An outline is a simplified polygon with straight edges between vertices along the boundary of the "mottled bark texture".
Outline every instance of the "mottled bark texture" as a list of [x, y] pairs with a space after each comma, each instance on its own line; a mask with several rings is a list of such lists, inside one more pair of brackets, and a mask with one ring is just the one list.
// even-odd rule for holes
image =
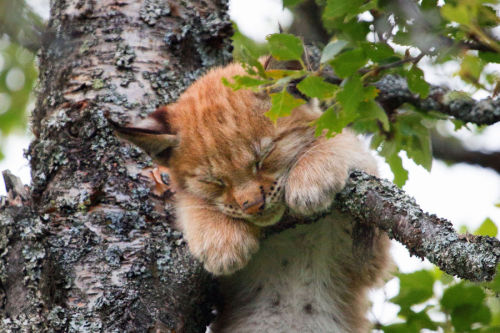
[[400, 242], [409, 250], [410, 254], [427, 259], [449, 274], [474, 281], [480, 281], [491, 280], [496, 272], [496, 268], [500, 260], [500, 241], [495, 238], [483, 236], [465, 235], [458, 235], [449, 221], [427, 213], [423, 212], [413, 199], [392, 183], [386, 180], [382, 180], [359, 171], [353, 171], [350, 176], [345, 188], [337, 196], [336, 204], [340, 209], [353, 215], [359, 223], [371, 226], [375, 225], [380, 229], [385, 231], [391, 238]]
[[[32, 169], [32, 184], [29, 191], [9, 174], [5, 174], [9, 194], [0, 201], [0, 318], [0, 332], [203, 332], [211, 319], [217, 291], [214, 281], [189, 254], [180, 234], [173, 229], [172, 193], [162, 190], [168, 181], [143, 153], [114, 136], [104, 115], [123, 125], [154, 110], [158, 105], [171, 102], [208, 67], [229, 62], [231, 25], [227, 16], [227, 4], [221, 0], [186, 0], [177, 2], [164, 0], [54, 0], [52, 4], [48, 38], [44, 38], [40, 59], [40, 80], [37, 105], [33, 115], [32, 126], [35, 138], [28, 151]], [[392, 205], [379, 192], [366, 186], [371, 180], [359, 175], [359, 184], [352, 178], [338, 201], [363, 222], [367, 217], [397, 239], [410, 245], [415, 254], [428, 256], [439, 264], [450, 252], [454, 257], [442, 267], [456, 266], [452, 272], [478, 280], [489, 276], [490, 265], [484, 273], [476, 272], [477, 262], [493, 261], [491, 253], [498, 253], [498, 243], [488, 238], [478, 238], [484, 249], [470, 264], [457, 258], [467, 257], [477, 239], [459, 240], [446, 223], [431, 218], [419, 220], [423, 215], [408, 207], [406, 197], [395, 195]], [[429, 230], [438, 230], [445, 238], [432, 238]], [[426, 230], [414, 235], [406, 225]], [[383, 193], [396, 191], [384, 182]]]
[[500, 121], [500, 98], [486, 98], [478, 101], [471, 98], [467, 94], [452, 91], [440, 86], [431, 85], [429, 96], [424, 99], [410, 92], [406, 80], [401, 77], [393, 75], [386, 75], [375, 84], [379, 92], [376, 99], [384, 108], [388, 112], [392, 111], [406, 103], [413, 105], [419, 110], [424, 111], [438, 111], [452, 116], [456, 119], [481, 125], [489, 125]]
[[145, 115], [160, 105], [171, 102], [207, 68], [230, 61], [232, 28], [227, 14], [227, 2], [222, 0], [190, 0], [178, 1], [156, 0], [58, 0], [52, 2], [49, 35], [41, 49], [38, 99], [32, 121], [35, 138], [28, 151], [32, 170], [31, 199], [19, 207], [14, 199], [5, 200], [1, 213], [0, 240], [4, 252], [1, 257], [0, 274], [4, 305], [0, 310], [0, 331], [113, 332], [203, 332], [212, 318], [215, 288], [213, 280], [189, 254], [180, 234], [172, 229], [171, 192], [161, 194], [155, 188], [163, 177], [152, 177], [152, 161], [136, 148], [118, 140], [109, 127], [104, 113], [123, 124]]
[[[384, 76], [374, 84], [378, 90], [378, 94], [376, 100], [384, 109], [389, 116], [398, 110], [397, 109], [405, 104], [412, 105], [420, 111], [437, 111], [446, 114], [464, 122], [468, 122], [480, 125], [490, 125], [500, 121], [500, 97], [493, 98], [489, 97], [481, 100], [476, 100], [461, 92], [449, 90], [448, 88], [441, 86], [430, 85], [430, 92], [427, 98], [422, 98], [417, 94], [412, 93], [409, 89], [405, 78], [395, 75], [390, 74]], [[330, 69], [325, 69], [321, 75], [329, 82], [336, 84], [341, 84], [342, 80], [335, 76]], [[293, 84], [298, 84], [301, 80], [296, 80]]]

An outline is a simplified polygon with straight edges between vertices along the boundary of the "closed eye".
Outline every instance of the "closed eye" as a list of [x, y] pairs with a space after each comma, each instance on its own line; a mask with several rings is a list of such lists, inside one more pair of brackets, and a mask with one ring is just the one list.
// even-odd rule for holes
[[226, 185], [224, 181], [222, 179], [213, 177], [205, 177], [207, 178], [202, 178], [198, 180], [202, 183], [216, 185], [220, 187], [225, 187]]

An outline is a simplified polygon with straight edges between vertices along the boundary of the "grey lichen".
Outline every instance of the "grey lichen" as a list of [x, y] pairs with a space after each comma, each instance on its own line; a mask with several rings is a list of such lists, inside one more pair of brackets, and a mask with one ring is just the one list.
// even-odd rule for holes
[[421, 257], [425, 257], [449, 274], [475, 281], [491, 280], [496, 272], [495, 268], [500, 260], [500, 240], [493, 238], [469, 235], [468, 239], [457, 235], [449, 221], [424, 213], [414, 200], [397, 187], [389, 182], [358, 171], [353, 171], [344, 189], [337, 195], [336, 204], [340, 209], [349, 213], [363, 223], [374, 225], [388, 233], [390, 237], [397, 240], [407, 247], [411, 254]]
[[130, 46], [124, 43], [119, 43], [115, 52], [115, 64], [118, 68], [125, 69], [130, 69], [132, 66], [133, 61], [135, 60], [136, 56], [134, 49]]
[[154, 26], [160, 17], [170, 15], [171, 11], [169, 3], [165, 0], [144, 0], [141, 6], [140, 15], [141, 19], [149, 25]]
[[474, 123], [479, 125], [490, 124], [500, 121], [500, 98], [488, 98], [477, 101], [471, 98], [465, 93], [453, 91], [440, 86], [435, 86], [431, 85], [429, 96], [423, 100], [417, 95], [412, 93], [408, 88], [407, 82], [403, 77], [395, 75], [387, 75], [375, 83], [379, 93], [376, 100], [383, 106], [386, 111], [390, 112], [406, 103], [411, 104], [421, 111], [438, 111], [452, 116], [462, 121]]

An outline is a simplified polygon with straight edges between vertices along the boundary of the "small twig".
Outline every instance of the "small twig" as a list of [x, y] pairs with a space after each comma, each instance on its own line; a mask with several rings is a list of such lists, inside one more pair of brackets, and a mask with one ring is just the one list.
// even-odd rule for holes
[[385, 70], [393, 68], [399, 67], [404, 64], [408, 63], [417, 64], [426, 54], [422, 51], [418, 56], [414, 57], [406, 57], [402, 59], [388, 64], [380, 65], [370, 69], [371, 68], [363, 68], [359, 70], [359, 73], [363, 75], [377, 74], [382, 71]]

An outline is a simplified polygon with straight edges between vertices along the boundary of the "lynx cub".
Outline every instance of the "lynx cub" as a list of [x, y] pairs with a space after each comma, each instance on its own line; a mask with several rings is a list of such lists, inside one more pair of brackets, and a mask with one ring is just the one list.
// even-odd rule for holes
[[173, 104], [160, 108], [149, 117], [131, 127], [118, 129], [121, 135], [144, 149], [159, 163], [169, 168], [176, 191], [178, 223], [193, 255], [200, 260], [208, 271], [219, 277], [224, 298], [216, 321], [212, 326], [213, 332], [367, 332], [370, 326], [366, 318], [368, 288], [376, 284], [388, 267], [388, 238], [378, 234], [367, 244], [360, 244], [362, 255], [353, 251], [352, 236], [353, 224], [350, 217], [336, 211], [311, 225], [301, 225], [259, 241], [259, 229], [278, 223], [287, 209], [297, 216], [307, 216], [329, 209], [335, 193], [344, 187], [349, 170], [356, 168], [375, 174], [376, 166], [372, 157], [348, 129], [329, 140], [315, 137], [310, 123], [320, 116], [320, 110], [311, 103], [296, 108], [289, 117], [280, 118], [275, 125], [263, 115], [270, 107], [269, 97], [246, 90], [234, 91], [223, 85], [221, 79], [244, 73], [240, 65], [233, 64], [214, 69], [198, 80]]

